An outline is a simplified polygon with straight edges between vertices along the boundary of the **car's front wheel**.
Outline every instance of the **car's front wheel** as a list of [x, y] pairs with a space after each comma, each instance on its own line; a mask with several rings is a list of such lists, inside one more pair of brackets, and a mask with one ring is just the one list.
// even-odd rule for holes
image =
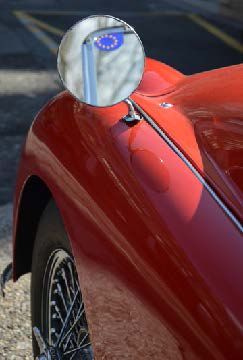
[[40, 359], [68, 359], [72, 360], [77, 359], [85, 359], [89, 360], [93, 359], [93, 355], [83, 301], [74, 260], [71, 251], [69, 242], [58, 211], [54, 202], [50, 202], [43, 214], [40, 221], [37, 233], [33, 252], [32, 263], [31, 298], [32, 324], [34, 332], [33, 343], [34, 356]]

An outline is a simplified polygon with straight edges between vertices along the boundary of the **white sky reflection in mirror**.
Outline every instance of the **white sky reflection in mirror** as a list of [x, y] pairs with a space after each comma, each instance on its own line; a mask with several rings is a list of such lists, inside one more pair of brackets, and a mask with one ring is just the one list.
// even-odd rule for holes
[[60, 45], [57, 64], [59, 73], [64, 85], [76, 98], [85, 103], [96, 106], [111, 106], [125, 99], [131, 95], [138, 86], [143, 75], [145, 58], [143, 46], [139, 38], [132, 28], [124, 22], [109, 16], [92, 16], [81, 21], [74, 25], [64, 36]]

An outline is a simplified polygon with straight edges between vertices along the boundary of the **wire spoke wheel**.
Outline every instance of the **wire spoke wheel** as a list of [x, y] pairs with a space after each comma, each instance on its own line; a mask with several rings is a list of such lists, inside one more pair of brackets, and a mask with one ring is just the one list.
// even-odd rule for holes
[[[64, 249], [56, 249], [50, 256], [45, 270], [43, 286], [42, 307], [42, 317], [41, 332], [43, 335], [44, 349], [41, 350], [45, 355], [47, 359], [54, 359], [75, 360], [79, 359], [92, 360], [93, 356], [85, 313], [83, 301], [75, 265], [72, 257]], [[39, 359], [44, 358], [40, 356]]]

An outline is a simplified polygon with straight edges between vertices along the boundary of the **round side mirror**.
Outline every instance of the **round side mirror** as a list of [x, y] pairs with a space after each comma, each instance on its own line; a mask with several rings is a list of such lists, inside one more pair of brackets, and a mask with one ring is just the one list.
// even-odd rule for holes
[[142, 78], [144, 68], [145, 58], [144, 49], [140, 39], [131, 26], [122, 21], [111, 16], [91, 16], [75, 24], [72, 28], [67, 31], [62, 40], [59, 49], [57, 63], [58, 70], [62, 81], [65, 87], [79, 100], [90, 105], [102, 107], [111, 106], [122, 101], [130, 96], [138, 86]]

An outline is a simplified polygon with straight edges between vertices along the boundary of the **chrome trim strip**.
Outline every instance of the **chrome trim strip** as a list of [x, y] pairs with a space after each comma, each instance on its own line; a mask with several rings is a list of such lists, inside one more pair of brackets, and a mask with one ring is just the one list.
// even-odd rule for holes
[[164, 132], [154, 121], [149, 115], [147, 115], [145, 111], [131, 99], [130, 100], [137, 109], [143, 116], [147, 123], [149, 123], [153, 128], [164, 140], [170, 147], [181, 159], [193, 173], [214, 199], [239, 230], [242, 234], [243, 232], [243, 225], [228, 208], [225, 204], [219, 197], [212, 188], [198, 171], [191, 163], [186, 157], [177, 147]]

